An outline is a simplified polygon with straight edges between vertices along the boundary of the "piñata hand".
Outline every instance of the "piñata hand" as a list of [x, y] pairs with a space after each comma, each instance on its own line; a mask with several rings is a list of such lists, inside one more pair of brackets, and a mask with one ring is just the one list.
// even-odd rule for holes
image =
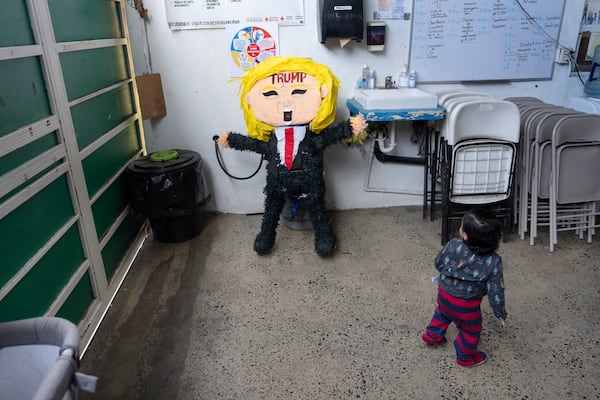
[[354, 136], [358, 136], [362, 134], [367, 130], [368, 126], [368, 124], [362, 114], [360, 114], [350, 117], [350, 122]]
[[230, 132], [223, 132], [218, 136], [217, 143], [223, 147], [225, 148], [229, 147], [228, 139], [229, 133]]

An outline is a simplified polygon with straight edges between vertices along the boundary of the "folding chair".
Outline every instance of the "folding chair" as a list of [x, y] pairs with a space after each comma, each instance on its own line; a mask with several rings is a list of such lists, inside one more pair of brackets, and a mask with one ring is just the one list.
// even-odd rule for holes
[[514, 218], [514, 209], [512, 198], [515, 165], [520, 134], [519, 130], [520, 116], [517, 106], [511, 102], [489, 98], [460, 102], [447, 117], [448, 122], [440, 157], [442, 165], [442, 245], [449, 239], [451, 222], [460, 219], [466, 210], [475, 205], [487, 205], [494, 210], [497, 216], [505, 220], [505, 239]]
[[[521, 117], [520, 131], [521, 135], [519, 158], [516, 174], [518, 185], [516, 185], [514, 199], [515, 209], [519, 211], [515, 214], [519, 237], [524, 240], [526, 232], [530, 232], [530, 244], [534, 243], [538, 225], [548, 225], [547, 189], [541, 193], [546, 193], [546, 197], [540, 198], [538, 191], [540, 183], [538, 182], [540, 169], [539, 164], [534, 160], [536, 152], [543, 141], [551, 140], [551, 135], [546, 134], [543, 140], [539, 137], [540, 133], [540, 126], [544, 124], [544, 130], [552, 130], [553, 124], [558, 118], [576, 112], [575, 110], [546, 103], [534, 97], [512, 97], [504, 99], [515, 103], [519, 109]], [[542, 200], [541, 205], [538, 200]]]
[[[527, 150], [528, 157], [525, 170], [521, 182], [523, 186], [523, 197], [521, 197], [519, 222], [524, 224], [519, 227], [526, 231], [527, 222], [529, 222], [529, 241], [532, 246], [537, 236], [537, 226], [548, 225], [549, 221], [548, 213], [549, 209], [548, 203], [551, 168], [551, 148], [552, 134], [556, 125], [564, 116], [581, 114], [577, 111], [560, 107], [554, 107], [538, 112], [532, 119], [524, 135], [528, 137]], [[530, 200], [525, 196], [530, 193]], [[522, 154], [527, 151], [523, 148]]]
[[[576, 114], [563, 117], [558, 121], [553, 131], [551, 145], [551, 153], [552, 157], [550, 183], [550, 231], [549, 244], [550, 252], [554, 252], [554, 245], [558, 243], [558, 231], [576, 230], [583, 239], [583, 232], [587, 230], [587, 242], [591, 243], [595, 228], [599, 226], [596, 222], [596, 218], [600, 213], [597, 209], [596, 202], [600, 201], [600, 177], [598, 173], [600, 169], [600, 115], [592, 114]], [[559, 213], [560, 208], [565, 206], [569, 207], [569, 213]]]
[[[521, 198], [528, 199], [528, 193], [527, 189], [523, 190], [523, 185], [521, 181], [526, 170], [528, 155], [528, 151], [519, 151], [519, 160], [516, 166], [515, 175], [517, 178], [513, 199], [514, 205], [514, 209], [518, 210], [515, 214], [514, 224], [518, 226], [518, 233], [521, 239], [523, 239], [526, 231], [526, 219], [524, 224], [521, 219], [523, 214], [521, 210], [522, 203]], [[520, 131], [521, 137], [520, 150], [528, 148], [522, 142], [529, 142], [525, 138], [526, 131], [525, 126], [531, 113], [535, 113], [539, 109], [550, 105], [534, 97], [508, 97], [503, 100], [512, 102], [518, 107], [520, 114]]]
[[[436, 121], [435, 134], [429, 145], [429, 158], [428, 162], [431, 185], [430, 189], [426, 195], [430, 196], [430, 217], [432, 222], [435, 218], [435, 213], [436, 201], [441, 201], [441, 194], [437, 187], [441, 182], [440, 150], [442, 145], [441, 139], [445, 134], [447, 127], [447, 119]], [[490, 94], [483, 92], [463, 90], [457, 90], [453, 89], [436, 92], [438, 99], [438, 104], [446, 109], [446, 115], [448, 115], [454, 107], [462, 102], [480, 98], [489, 99], [494, 99]], [[429, 201], [428, 197], [424, 202], [426, 203]]]

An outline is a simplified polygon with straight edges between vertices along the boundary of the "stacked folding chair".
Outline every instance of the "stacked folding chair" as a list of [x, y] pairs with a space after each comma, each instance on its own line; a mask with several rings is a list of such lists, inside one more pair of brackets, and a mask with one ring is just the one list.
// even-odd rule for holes
[[[551, 145], [551, 171], [549, 181], [550, 214], [549, 218], [550, 230], [549, 246], [551, 253], [554, 249], [554, 245], [558, 243], [558, 231], [576, 230], [582, 240], [587, 232], [587, 242], [591, 243], [595, 228], [600, 226], [596, 221], [596, 217], [600, 214], [596, 204], [600, 199], [600, 177], [598, 173], [600, 169], [600, 115], [592, 114], [575, 114], [561, 118], [553, 129]], [[566, 208], [568, 212], [560, 212]]]
[[514, 218], [514, 204], [512, 198], [514, 175], [520, 132], [520, 115], [517, 106], [512, 102], [496, 99], [491, 96], [478, 93], [470, 93], [462, 96], [458, 95], [442, 99], [441, 105], [447, 109], [447, 117], [441, 129], [441, 141], [438, 157], [440, 165], [442, 221], [442, 231], [441, 240], [443, 244], [450, 238], [452, 222], [460, 220], [467, 209], [477, 205], [489, 207], [495, 211], [496, 215], [504, 221], [505, 238], [512, 226]]
[[600, 177], [591, 171], [597, 171], [600, 164], [600, 121], [600, 115], [594, 115], [545, 103], [533, 98], [508, 98], [518, 106], [521, 116], [521, 155], [519, 165], [518, 216], [518, 228], [520, 237], [525, 240], [525, 233], [529, 232], [529, 242], [533, 246], [538, 235], [538, 227], [547, 226], [549, 230], [549, 249], [554, 252], [554, 245], [558, 243], [557, 231], [574, 230], [582, 237], [586, 231], [590, 243], [595, 229], [596, 203], [600, 194]]

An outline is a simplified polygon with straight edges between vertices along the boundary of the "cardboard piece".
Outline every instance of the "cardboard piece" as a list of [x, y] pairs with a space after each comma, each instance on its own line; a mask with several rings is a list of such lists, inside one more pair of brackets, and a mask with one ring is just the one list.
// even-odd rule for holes
[[140, 104], [142, 119], [150, 119], [165, 116], [166, 114], [166, 108], [160, 75], [161, 74], [156, 73], [150, 74], [136, 76], [136, 82]]

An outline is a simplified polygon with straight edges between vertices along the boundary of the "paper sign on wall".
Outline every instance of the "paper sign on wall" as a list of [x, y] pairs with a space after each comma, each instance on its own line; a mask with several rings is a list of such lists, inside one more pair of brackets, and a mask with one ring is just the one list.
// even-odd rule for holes
[[304, 25], [304, 0], [269, 1], [257, 0], [165, 0], [165, 4], [168, 24], [172, 30], [213, 28], [219, 28], [242, 23], [246, 24], [268, 22], [276, 22], [282, 25]]
[[377, 10], [374, 13], [374, 19], [378, 20], [389, 19], [404, 19], [405, 8], [404, 3], [405, 0], [378, 0]]
[[253, 67], [267, 58], [278, 54], [279, 50], [278, 29], [278, 22], [271, 22], [254, 25], [247, 25], [243, 24], [235, 25], [228, 25], [226, 29], [227, 34], [226, 37], [229, 38], [230, 68], [230, 76], [233, 78], [242, 76], [244, 72]]

